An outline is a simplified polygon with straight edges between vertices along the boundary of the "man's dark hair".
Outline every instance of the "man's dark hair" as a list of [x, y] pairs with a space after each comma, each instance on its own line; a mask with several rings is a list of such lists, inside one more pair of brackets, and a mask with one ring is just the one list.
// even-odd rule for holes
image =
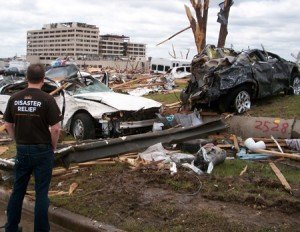
[[43, 79], [45, 75], [45, 73], [44, 66], [41, 64], [30, 64], [27, 70], [27, 78], [28, 82], [35, 84], [40, 83]]

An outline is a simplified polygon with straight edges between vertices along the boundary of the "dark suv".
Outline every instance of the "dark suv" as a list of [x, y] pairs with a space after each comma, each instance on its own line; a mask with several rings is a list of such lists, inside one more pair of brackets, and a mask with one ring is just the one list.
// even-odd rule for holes
[[254, 99], [275, 95], [282, 92], [300, 95], [300, 79], [299, 70], [296, 64], [285, 60], [277, 55], [263, 50], [255, 49], [243, 51], [238, 53], [231, 49], [221, 48], [217, 48], [212, 45], [208, 45], [202, 52], [194, 57], [191, 66], [192, 76], [187, 86], [181, 93], [181, 99], [184, 104], [188, 104], [193, 108], [203, 105], [218, 105], [220, 112], [229, 111], [233, 109], [239, 113], [243, 113], [251, 108], [251, 100]]

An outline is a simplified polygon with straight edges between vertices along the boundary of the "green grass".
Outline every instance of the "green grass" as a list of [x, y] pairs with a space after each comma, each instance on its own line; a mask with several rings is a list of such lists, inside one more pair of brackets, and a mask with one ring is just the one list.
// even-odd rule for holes
[[292, 95], [294, 96], [281, 95], [277, 95], [279, 96], [270, 97], [258, 100], [253, 104], [250, 111], [249, 112], [251, 116], [277, 117], [282, 118], [288, 119], [295, 118], [300, 119], [300, 96]]
[[[278, 180], [276, 176], [272, 170], [267, 162], [260, 163], [258, 162], [248, 161], [244, 160], [237, 159], [233, 160], [227, 160], [223, 163], [219, 165], [216, 166], [213, 171], [213, 175], [221, 177], [238, 176], [239, 176], [240, 172], [241, 172], [247, 164], [248, 167], [246, 173], [264, 178], [272, 179], [274, 180]], [[294, 184], [300, 184], [299, 171], [296, 169], [291, 168], [288, 166], [281, 164], [275, 163], [277, 167], [278, 167], [285, 177], [289, 183]]]
[[149, 98], [165, 104], [169, 104], [174, 103], [180, 101], [180, 92], [175, 92], [177, 93], [169, 93], [163, 94], [164, 93], [155, 94], [151, 94], [144, 97]]

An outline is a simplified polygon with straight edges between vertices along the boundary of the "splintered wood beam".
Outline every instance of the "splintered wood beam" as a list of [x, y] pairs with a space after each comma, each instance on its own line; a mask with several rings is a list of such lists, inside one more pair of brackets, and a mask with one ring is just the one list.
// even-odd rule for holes
[[240, 150], [238, 142], [236, 135], [233, 134], [231, 137], [234, 143], [235, 150], [238, 152], [240, 152]]
[[269, 163], [269, 164], [273, 171], [276, 175], [280, 181], [281, 183], [287, 191], [291, 193], [291, 189], [292, 190], [290, 185], [289, 184], [286, 179], [276, 165], [272, 162]]
[[158, 46], [164, 43], [173, 38], [179, 34], [191, 28], [191, 26], [189, 26], [185, 28], [174, 34], [168, 38], [161, 42], [156, 45], [157, 46]]
[[260, 149], [256, 149], [253, 151], [258, 153], [265, 154], [266, 154], [274, 156], [279, 157], [289, 158], [295, 160], [300, 161], [300, 155], [289, 153], [284, 153], [273, 151]]

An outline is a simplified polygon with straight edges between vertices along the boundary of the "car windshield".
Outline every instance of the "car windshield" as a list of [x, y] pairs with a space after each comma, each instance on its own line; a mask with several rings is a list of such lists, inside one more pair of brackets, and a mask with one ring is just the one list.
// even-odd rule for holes
[[105, 85], [99, 81], [95, 79], [87, 79], [84, 81], [85, 83], [80, 85], [76, 84], [76, 88], [72, 88], [70, 91], [68, 88], [68, 92], [73, 95], [78, 94], [86, 93], [99, 92], [111, 92], [112, 90]]
[[46, 77], [51, 79], [58, 78], [68, 78], [70, 77], [77, 76], [78, 70], [78, 68], [74, 65], [66, 65], [68, 66], [53, 67], [48, 70], [45, 74]]
[[250, 62], [250, 58], [248, 53], [246, 52], [242, 52], [237, 56], [236, 63], [242, 64], [246, 64]]

